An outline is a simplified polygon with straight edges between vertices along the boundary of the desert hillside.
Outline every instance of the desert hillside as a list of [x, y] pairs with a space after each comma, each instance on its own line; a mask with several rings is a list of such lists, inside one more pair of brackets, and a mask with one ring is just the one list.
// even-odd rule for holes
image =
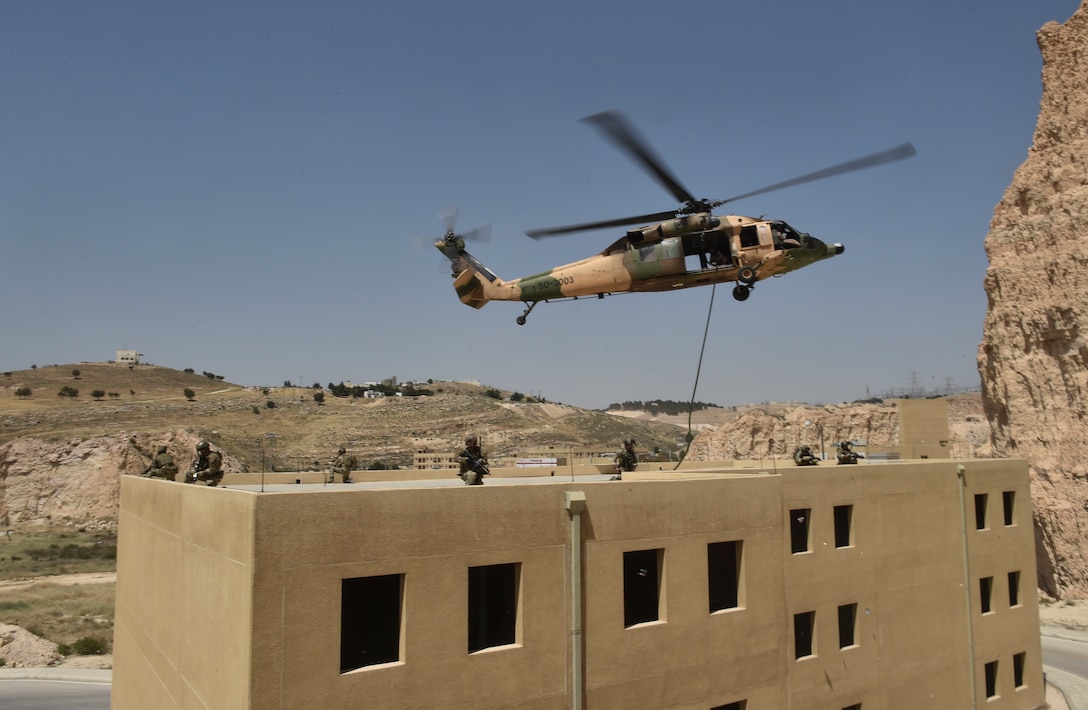
[[[626, 436], [638, 439], [640, 452], [660, 451], [665, 458], [680, 453], [688, 434], [687, 415], [654, 417], [644, 412], [606, 413], [546, 402], [514, 402], [488, 395], [488, 386], [438, 381], [423, 388], [429, 395], [374, 399], [333, 397], [328, 391], [305, 388], [247, 388], [201, 375], [146, 365], [133, 367], [83, 363], [4, 373], [0, 391], [0, 521], [7, 525], [50, 525], [111, 526], [116, 519], [120, 476], [142, 473], [158, 445], [166, 445], [183, 469], [192, 461], [196, 442], [205, 438], [224, 453], [225, 471], [324, 469], [340, 445], [351, 449], [364, 467], [410, 467], [412, 454], [419, 450], [452, 451], [468, 432], [479, 434], [492, 454], [507, 455], [543, 450], [594, 449], [613, 450]], [[814, 435], [806, 420], [825, 422], [827, 437], [859, 439], [894, 446], [899, 440], [895, 402], [825, 406], [781, 405], [699, 409], [693, 413], [691, 459], [755, 459], [768, 454], [768, 439], [775, 438], [779, 456], [789, 457], [791, 442]], [[972, 456], [989, 452], [978, 395], [949, 398], [950, 427], [953, 431], [953, 456]], [[65, 386], [80, 390], [76, 397], [59, 395]], [[89, 395], [95, 390], [106, 393], [99, 400]]]

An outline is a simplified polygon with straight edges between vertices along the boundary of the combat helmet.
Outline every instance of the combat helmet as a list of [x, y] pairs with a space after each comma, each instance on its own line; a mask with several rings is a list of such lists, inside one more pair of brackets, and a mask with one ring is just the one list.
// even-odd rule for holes
[[202, 451], [210, 449], [210, 444], [205, 440], [201, 440], [196, 447], [197, 451]]

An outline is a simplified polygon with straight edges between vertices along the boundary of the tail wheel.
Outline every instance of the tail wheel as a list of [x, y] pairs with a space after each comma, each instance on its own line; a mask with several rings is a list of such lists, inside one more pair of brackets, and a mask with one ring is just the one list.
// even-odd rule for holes
[[737, 284], [733, 290], [733, 297], [738, 301], [743, 301], [747, 300], [750, 294], [750, 290], [749, 286]]
[[738, 269], [737, 276], [738, 280], [742, 283], [749, 286], [756, 281], [757, 276], [754, 268], [750, 266], [743, 266]]

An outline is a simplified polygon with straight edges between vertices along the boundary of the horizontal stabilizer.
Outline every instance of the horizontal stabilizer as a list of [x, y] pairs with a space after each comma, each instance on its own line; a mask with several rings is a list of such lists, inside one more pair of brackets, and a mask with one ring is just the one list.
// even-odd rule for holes
[[477, 275], [470, 270], [465, 270], [456, 276], [454, 283], [456, 292], [462, 302], [476, 309], [481, 308], [488, 303], [488, 299], [484, 295], [483, 285]]

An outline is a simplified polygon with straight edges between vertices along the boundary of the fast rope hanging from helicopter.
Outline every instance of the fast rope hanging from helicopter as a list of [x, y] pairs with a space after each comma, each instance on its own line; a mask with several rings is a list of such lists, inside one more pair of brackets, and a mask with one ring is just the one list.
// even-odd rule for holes
[[682, 452], [676, 465], [673, 470], [678, 470], [686, 457], [694, 437], [692, 430], [691, 422], [694, 406], [696, 394], [706, 342], [710, 324], [716, 290], [716, 280], [711, 287], [711, 294], [707, 318], [700, 350], [691, 399], [689, 403], [688, 422], [688, 428], [685, 439], [687, 445]]

